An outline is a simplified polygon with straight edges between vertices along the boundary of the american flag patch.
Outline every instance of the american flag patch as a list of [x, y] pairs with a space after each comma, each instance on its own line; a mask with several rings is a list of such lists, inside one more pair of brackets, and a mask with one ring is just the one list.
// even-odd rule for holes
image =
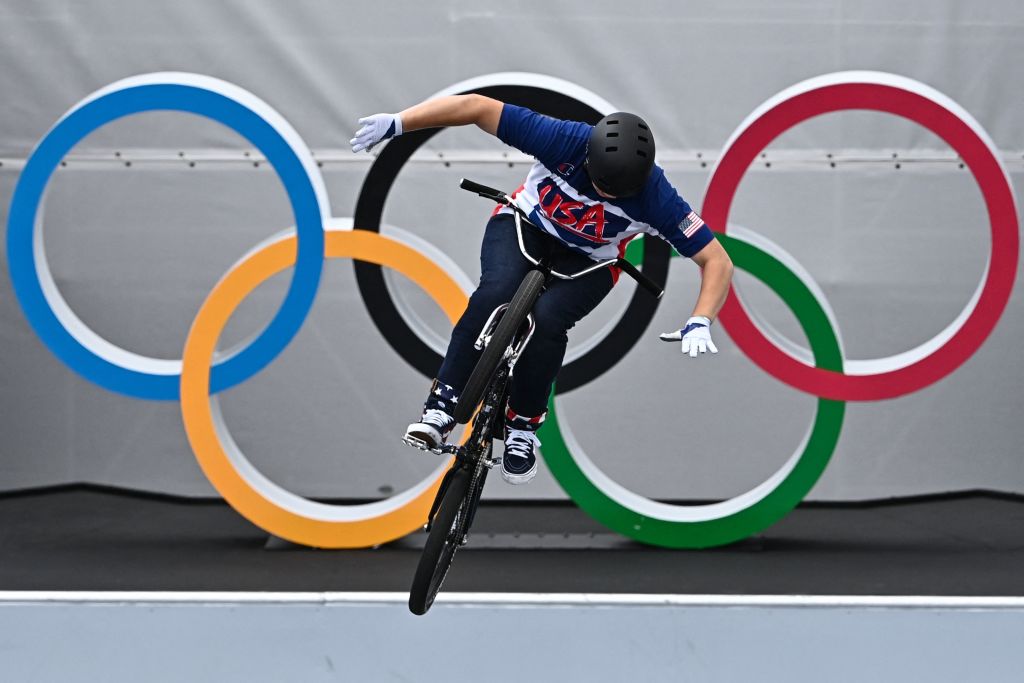
[[686, 238], [690, 238], [698, 229], [704, 225], [704, 222], [696, 212], [692, 211], [680, 222], [679, 227]]

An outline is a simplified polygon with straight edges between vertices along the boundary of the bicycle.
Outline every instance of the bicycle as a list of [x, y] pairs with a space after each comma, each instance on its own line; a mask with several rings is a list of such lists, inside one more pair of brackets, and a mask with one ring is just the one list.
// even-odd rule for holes
[[[505, 192], [462, 178], [459, 187], [513, 209], [520, 252], [534, 267], [526, 275], [509, 303], [497, 307], [490, 315], [473, 346], [482, 353], [455, 406], [454, 416], [459, 425], [474, 419], [471, 433], [461, 446], [446, 444], [431, 451], [454, 456], [454, 462], [444, 476], [425, 525], [428, 537], [417, 566], [410, 591], [409, 608], [414, 614], [423, 615], [430, 609], [450, 568], [458, 548], [466, 544], [488, 471], [501, 460], [492, 457], [493, 439], [504, 439], [504, 406], [507, 401], [508, 384], [515, 365], [532, 336], [535, 326], [531, 310], [551, 278], [574, 280], [605, 267], [618, 267], [660, 300], [664, 291], [627, 261], [621, 258], [603, 260], [574, 273], [563, 273], [553, 270], [547, 256], [537, 260], [530, 255], [523, 241], [523, 222], [540, 230]], [[426, 444], [412, 437], [403, 440], [409, 445], [426, 450]]]

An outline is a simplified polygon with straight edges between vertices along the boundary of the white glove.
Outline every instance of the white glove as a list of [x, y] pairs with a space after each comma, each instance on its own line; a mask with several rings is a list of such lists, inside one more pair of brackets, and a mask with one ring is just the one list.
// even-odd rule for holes
[[383, 140], [403, 134], [401, 117], [397, 114], [380, 113], [357, 119], [361, 126], [350, 143], [353, 152], [356, 153], [364, 150], [368, 151]]
[[700, 315], [689, 319], [681, 330], [674, 332], [661, 334], [659, 339], [670, 342], [682, 340], [681, 349], [682, 353], [687, 354], [692, 358], [709, 351], [714, 354], [718, 351], [711, 338], [710, 331], [711, 320]]

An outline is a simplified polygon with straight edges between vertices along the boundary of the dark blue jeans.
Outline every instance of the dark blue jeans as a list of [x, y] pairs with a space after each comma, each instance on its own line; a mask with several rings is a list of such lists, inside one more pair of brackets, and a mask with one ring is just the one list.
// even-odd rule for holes
[[[568, 341], [567, 332], [609, 293], [614, 283], [611, 271], [605, 268], [573, 281], [553, 279], [538, 299], [533, 310], [536, 326], [535, 333], [516, 366], [510, 391], [509, 407], [517, 414], [529, 417], [540, 416], [546, 409], [548, 396], [562, 363]], [[456, 325], [443, 363], [438, 373], [439, 381], [451, 386], [457, 396], [461, 391], [481, 354], [472, 347], [492, 311], [498, 306], [509, 302], [526, 274], [532, 267], [519, 250], [514, 221], [512, 215], [502, 214], [492, 218], [487, 224], [481, 250], [481, 280], [463, 315]], [[592, 260], [532, 227], [524, 225], [524, 244], [534, 259], [549, 254], [553, 269], [565, 272], [575, 272], [593, 264]]]

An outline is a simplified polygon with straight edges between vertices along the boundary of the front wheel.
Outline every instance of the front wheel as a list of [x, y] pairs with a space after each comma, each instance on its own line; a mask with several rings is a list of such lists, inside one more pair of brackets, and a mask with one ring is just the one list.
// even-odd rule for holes
[[494, 332], [467, 381], [455, 407], [454, 416], [458, 424], [464, 424], [471, 419], [508, 347], [530, 312], [545, 283], [545, 274], [538, 270], [532, 270], [527, 273], [497, 325]]
[[449, 483], [435, 515], [431, 521], [430, 531], [416, 570], [410, 592], [409, 609], [413, 614], [423, 615], [430, 609], [467, 530], [475, 496], [469, 489], [474, 475], [470, 469], [456, 464], [457, 469]]

